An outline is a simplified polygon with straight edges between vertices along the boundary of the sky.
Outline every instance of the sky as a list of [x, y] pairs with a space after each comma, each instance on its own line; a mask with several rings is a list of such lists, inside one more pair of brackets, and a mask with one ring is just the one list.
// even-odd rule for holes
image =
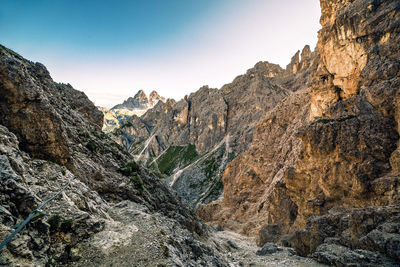
[[317, 41], [317, 33], [320, 28], [319, 19], [320, 11], [319, 0], [140, 0], [1, 0], [0, 11], [0, 43], [15, 51], [30, 60], [43, 63], [48, 69], [53, 79], [58, 82], [69, 83], [75, 88], [85, 92], [94, 103], [99, 106], [111, 107], [121, 102], [141, 89], [148, 93], [155, 89], [162, 96], [178, 100], [205, 85], [215, 88], [219, 88], [252, 67], [259, 61], [268, 61], [285, 67], [297, 50], [301, 50], [307, 44], [314, 48]]

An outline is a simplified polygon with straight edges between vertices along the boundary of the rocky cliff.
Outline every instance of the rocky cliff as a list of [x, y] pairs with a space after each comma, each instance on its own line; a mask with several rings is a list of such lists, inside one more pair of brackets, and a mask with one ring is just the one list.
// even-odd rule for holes
[[125, 109], [133, 111], [136, 110], [147, 110], [150, 108], [154, 107], [159, 101], [164, 102], [165, 102], [165, 98], [160, 96], [156, 91], [152, 91], [148, 98], [147, 96], [143, 90], [139, 90], [135, 95], [134, 97], [130, 97], [127, 99], [121, 104], [115, 105], [111, 110], [121, 109]]
[[[101, 131], [102, 123], [101, 113], [84, 94], [67, 85], [55, 83], [43, 65], [31, 62], [5, 47], [0, 46], [0, 112], [0, 241], [4, 240], [26, 217], [44, 201], [56, 196], [0, 252], [0, 266], [255, 266], [263, 266], [267, 264], [295, 266], [301, 265], [322, 266], [311, 260], [296, 256], [293, 250], [275, 245], [260, 250], [252, 244], [251, 240], [230, 232], [216, 231], [200, 222], [194, 215], [164, 183], [133, 161], [131, 155]], [[177, 151], [180, 156], [196, 150], [190, 148]]]
[[[200, 207], [196, 213], [205, 220], [217, 224], [221, 227], [257, 236], [260, 245], [266, 242], [279, 241], [295, 248], [301, 255], [311, 255], [326, 263], [338, 265], [372, 265], [380, 264], [393, 265], [400, 260], [399, 247], [400, 233], [393, 228], [398, 227], [399, 185], [399, 132], [400, 66], [399, 42], [400, 34], [400, 3], [396, 1], [355, 0], [351, 1], [321, 1], [321, 28], [315, 55], [316, 69], [311, 73], [309, 86], [302, 87], [275, 106], [257, 127], [250, 148], [228, 164], [223, 174], [224, 194], [222, 199]], [[301, 64], [296, 54], [286, 71], [297, 72]], [[357, 261], [358, 257], [366, 259], [362, 262]], [[292, 81], [285, 81], [289, 87]]]
[[259, 62], [251, 69], [220, 89], [211, 89], [206, 85], [178, 102], [169, 99], [166, 103], [160, 103], [140, 117], [134, 117], [127, 123], [114, 132], [114, 139], [128, 149], [138, 160], [148, 167], [161, 178], [165, 178], [176, 191], [194, 207], [201, 203], [207, 203], [220, 197], [223, 190], [221, 176], [227, 163], [240, 153], [246, 150], [252, 141], [254, 130], [261, 119], [281, 101], [296, 91], [308, 85], [311, 81], [310, 75], [316, 67], [314, 56], [307, 45], [303, 50], [300, 57], [300, 51], [294, 56], [286, 71], [277, 65], [266, 62]]
[[[48, 215], [33, 222], [10, 243], [0, 258], [2, 265], [122, 265], [136, 262], [140, 265], [219, 266], [269, 263], [259, 255], [271, 253], [275, 259], [287, 257], [278, 264], [292, 264], [291, 253], [312, 257], [323, 263], [340, 266], [397, 266], [400, 259], [400, 150], [399, 146], [400, 118], [400, 2], [375, 0], [321, 0], [321, 27], [315, 52], [306, 46], [295, 54], [285, 69], [267, 62], [261, 62], [220, 89], [212, 89], [206, 86], [177, 102], [173, 100], [159, 101], [141, 117], [133, 116], [109, 136], [101, 132], [102, 115], [85, 96], [68, 85], [54, 83], [43, 65], [26, 60], [12, 51], [0, 46], [0, 230], [2, 240], [34, 207], [68, 184], [61, 197], [45, 208]], [[262, 248], [258, 251], [224, 231], [217, 234], [201, 224], [164, 182], [169, 183], [188, 204], [197, 208], [196, 215], [221, 230], [230, 230], [256, 238]], [[125, 105], [146, 105], [151, 102], [139, 92], [136, 100], [126, 101]], [[293, 248], [285, 249], [269, 242]], [[304, 262], [297, 257], [295, 263]]]
[[12, 239], [0, 254], [0, 264], [8, 266], [109, 266], [114, 264], [120, 266], [131, 266], [136, 263], [141, 266], [176, 265], [194, 266], [211, 264], [217, 266], [227, 266], [227, 261], [214, 247], [216, 243], [207, 243], [210, 231], [187, 209], [182, 205], [176, 195], [163, 183], [136, 164], [125, 151], [102, 132], [102, 114], [84, 94], [67, 85], [54, 83], [44, 65], [31, 62], [5, 47], [0, 47], [0, 235], [2, 241], [41, 203], [63, 188], [61, 194], [44, 208], [45, 216], [37, 218]]

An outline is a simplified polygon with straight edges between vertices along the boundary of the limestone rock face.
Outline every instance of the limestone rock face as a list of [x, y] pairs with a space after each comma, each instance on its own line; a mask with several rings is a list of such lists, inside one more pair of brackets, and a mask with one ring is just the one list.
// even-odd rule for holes
[[[257, 120], [268, 110], [279, 102], [288, 92], [272, 82], [272, 78], [283, 72], [279, 66], [265, 62], [259, 62], [244, 75], [239, 76], [231, 83], [224, 86], [219, 90], [205, 86], [176, 103], [171, 100], [148, 111], [141, 119], [149, 129], [149, 136], [156, 135], [157, 142], [150, 142], [150, 148], [156, 155], [169, 145], [180, 145], [190, 143], [195, 145], [198, 152], [202, 154], [210, 150], [216, 145], [229, 133], [235, 137], [234, 150], [238, 152], [246, 148], [247, 140], [252, 139], [252, 131]], [[138, 140], [142, 136], [133, 136]], [[235, 139], [241, 137], [241, 141]]]
[[99, 111], [100, 110], [103, 112], [104, 116], [104, 122], [102, 130], [106, 133], [109, 133], [113, 131], [117, 128], [124, 124], [133, 116], [140, 116], [144, 114], [146, 110], [140, 110], [118, 109], [108, 109], [103, 107], [99, 107]]
[[112, 109], [102, 108], [98, 108], [103, 112], [104, 116], [104, 124], [102, 128], [104, 132], [109, 133], [113, 131], [121, 126], [126, 123], [131, 117], [135, 115], [140, 117], [149, 109], [153, 108], [159, 101], [165, 102], [165, 98], [160, 96], [156, 91], [152, 91], [148, 98], [143, 90], [139, 90], [133, 98], [131, 97], [126, 100], [121, 104], [116, 105]]
[[[278, 223], [274, 231], [278, 231], [278, 236], [290, 228], [298, 214], [297, 207], [287, 194], [287, 190], [282, 179], [284, 175], [298, 159], [298, 154], [304, 146], [297, 136], [298, 129], [307, 123], [310, 97], [309, 90], [300, 90], [289, 96], [275, 107], [264, 119], [262, 123], [257, 126], [251, 147], [228, 164], [223, 174], [224, 192], [222, 201], [213, 202], [206, 206], [200, 206], [197, 210], [197, 215], [206, 220], [217, 224], [221, 227], [234, 230], [249, 235], [257, 235], [263, 226]], [[271, 240], [265, 240], [265, 242], [276, 242], [275, 237]]]
[[74, 90], [70, 85], [58, 84], [53, 82], [46, 68], [41, 64], [28, 61], [24, 59], [16, 53], [12, 53], [6, 48], [0, 45], [0, 113], [5, 115], [1, 116], [0, 123], [8, 127], [16, 132], [21, 141], [20, 146], [34, 155], [40, 157], [44, 157], [65, 165], [72, 158], [68, 146], [68, 130], [62, 118], [66, 105], [72, 113], [79, 114], [78, 120], [86, 119], [91, 124], [93, 128], [98, 129], [102, 127], [103, 116], [88, 99], [84, 93]]
[[13, 227], [21, 222], [44, 201], [63, 189], [59, 196], [45, 206], [46, 215], [28, 224], [1, 252], [0, 264], [7, 266], [43, 266], [47, 265], [100, 266], [118, 265], [147, 264], [151, 266], [184, 264], [190, 266], [212, 264], [216, 266], [227, 266], [225, 259], [210, 245], [200, 241], [200, 236], [206, 240], [210, 232], [179, 200], [169, 187], [135, 163], [127, 152], [101, 131], [102, 115], [83, 93], [74, 90], [71, 86], [54, 83], [43, 65], [31, 62], [0, 45], [0, 237], [2, 241], [13, 231]]
[[[163, 177], [167, 176], [167, 180], [178, 190], [179, 194], [193, 205], [217, 199], [222, 191], [220, 177], [227, 163], [238, 154], [246, 149], [251, 142], [255, 127], [263, 116], [285, 97], [291, 93], [281, 84], [291, 82], [289, 77], [293, 73], [287, 73], [277, 65], [266, 62], [260, 62], [244, 74], [234, 79], [232, 83], [224, 85], [221, 89], [211, 89], [206, 85], [178, 102], [169, 99], [165, 104], [160, 102], [153, 108], [149, 110], [140, 118], [133, 118], [126, 124], [113, 133], [113, 137], [118, 143], [123, 144], [137, 159]], [[193, 157], [189, 159], [178, 159], [186, 164], [176, 163], [172, 160], [171, 166], [165, 166], [163, 159], [165, 155], [172, 156], [172, 152], [187, 148], [187, 144], [195, 146], [195, 153], [189, 153]], [[196, 178], [190, 179], [196, 172]]]
[[165, 98], [159, 95], [156, 91], [152, 91], [149, 96], [149, 105], [150, 107], [154, 107], [159, 101], [165, 102]]
[[[289, 65], [286, 70], [275, 76], [272, 80], [275, 84], [279, 84], [281, 88], [285, 88], [288, 93], [279, 103], [262, 117], [255, 130], [248, 150], [238, 155], [224, 170], [222, 177], [224, 192], [222, 200], [209, 203], [207, 206], [200, 205], [197, 210], [197, 215], [206, 220], [217, 224], [221, 227], [234, 230], [249, 235], [257, 235], [264, 225], [273, 224], [282, 221], [287, 221], [286, 225], [276, 225], [272, 227], [279, 235], [289, 229], [297, 216], [297, 208], [293, 201], [287, 195], [285, 186], [280, 180], [289, 167], [297, 161], [299, 152], [303, 146], [297, 135], [300, 128], [308, 123], [309, 111], [310, 91], [307, 86], [312, 85], [312, 76], [318, 64], [319, 55], [310, 51], [309, 46], [305, 46], [295, 72]], [[276, 237], [261, 243], [277, 241]], [[294, 58], [298, 57], [301, 52], [297, 52]]]
[[381, 83], [380, 79], [389, 80], [398, 76], [399, 68], [398, 63], [399, 53], [397, 48], [398, 38], [398, 15], [399, 3], [395, 1], [368, 1], [321, 1], [322, 16], [321, 21], [322, 28], [319, 34], [317, 49], [321, 55], [321, 62], [315, 77], [310, 115], [312, 118], [324, 116], [327, 108], [333, 103], [350, 98], [360, 93], [363, 88], [369, 87], [368, 91], [375, 91], [374, 87]]
[[[259, 245], [268, 242], [282, 241], [283, 235], [302, 229], [313, 216], [323, 216], [336, 207], [360, 208], [359, 214], [362, 218], [359, 224], [351, 227], [360, 227], [369, 220], [363, 213], [370, 212], [362, 208], [367, 205], [382, 206], [399, 205], [399, 95], [400, 67], [399, 43], [400, 3], [396, 1], [322, 1], [321, 29], [316, 51], [310, 62], [308, 49], [303, 50], [305, 65], [314, 66], [310, 72], [299, 73], [299, 52], [293, 58], [286, 71], [295, 75], [278, 78], [284, 88], [293, 86], [292, 93], [272, 109], [257, 127], [250, 148], [228, 164], [222, 177], [225, 192], [222, 199], [197, 208], [197, 214], [205, 220], [224, 228], [258, 236]], [[373, 246], [365, 247], [350, 243], [339, 245], [345, 247], [321, 247], [315, 254], [321, 261], [332, 264], [344, 264], [343, 258], [338, 257], [339, 250], [345, 253], [349, 263], [358, 255], [363, 255], [377, 264], [385, 262], [384, 258], [389, 257], [388, 263], [398, 257], [388, 254], [379, 256]], [[311, 253], [329, 237], [298, 232], [302, 236], [298, 251], [307, 244], [308, 248], [313, 247], [303, 256]], [[382, 221], [391, 220], [392, 216], [384, 213]], [[355, 246], [367, 252], [351, 252]], [[306, 86], [295, 86], [302, 78]], [[396, 235], [392, 239], [398, 242], [400, 236]]]
[[398, 243], [399, 237], [398, 231], [400, 210], [398, 206], [387, 206], [383, 207], [368, 207], [350, 210], [348, 209], [340, 209], [332, 210], [327, 214], [323, 216], [310, 218], [307, 223], [305, 230], [301, 230], [284, 237], [283, 243], [294, 248], [298, 254], [305, 256], [310, 256], [325, 264], [351, 266], [349, 265], [370, 266], [378, 265], [385, 266], [397, 266], [400, 259], [399, 247]]
[[134, 97], [130, 97], [127, 99], [121, 104], [115, 105], [112, 109], [112, 110], [123, 109], [127, 109], [131, 111], [138, 110], [146, 110], [155, 106], [158, 102], [159, 101], [165, 102], [165, 98], [160, 96], [156, 91], [152, 91], [148, 98], [147, 96], [143, 90], [139, 90], [135, 95]]

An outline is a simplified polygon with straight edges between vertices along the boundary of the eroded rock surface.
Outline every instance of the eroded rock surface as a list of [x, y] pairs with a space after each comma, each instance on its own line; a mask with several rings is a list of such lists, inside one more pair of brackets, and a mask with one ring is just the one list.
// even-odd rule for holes
[[[307, 45], [299, 56], [300, 52], [296, 53], [297, 60], [296, 67], [289, 67], [285, 71], [277, 65], [261, 61], [243, 75], [238, 76], [232, 83], [224, 85], [220, 90], [203, 87], [178, 102], [169, 99], [165, 104], [160, 103], [141, 117], [133, 117], [129, 122], [113, 133], [113, 138], [127, 148], [137, 159], [147, 166], [162, 178], [166, 177], [168, 181], [178, 194], [195, 207], [200, 203], [207, 203], [220, 197], [223, 191], [221, 176], [227, 164], [237, 155], [248, 148], [253, 139], [253, 134], [256, 126], [263, 117], [283, 99], [295, 91], [302, 89], [311, 82], [310, 75], [312, 69], [316, 67], [315, 55]], [[173, 152], [187, 148], [188, 144], [194, 146], [196, 151], [191, 158], [180, 158], [177, 163]], [[164, 158], [170, 157], [170, 166], [164, 166]]]
[[[370, 221], [369, 210], [392, 209], [396, 215], [399, 203], [399, 106], [399, 43], [400, 3], [396, 1], [378, 1], [357, 0], [353, 1], [322, 1], [321, 29], [314, 59], [316, 66], [307, 80], [309, 85], [298, 89], [274, 107], [257, 127], [250, 148], [229, 163], [222, 177], [224, 185], [223, 199], [198, 208], [196, 213], [205, 220], [213, 223], [222, 228], [257, 236], [259, 245], [269, 242], [284, 242], [283, 236], [288, 233], [296, 233], [298, 242], [285, 243], [292, 246], [300, 244], [296, 250], [303, 255], [313, 255], [320, 261], [334, 265], [392, 264], [398, 262], [398, 257], [391, 252], [384, 252], [377, 246], [365, 246], [350, 242], [331, 245], [325, 236], [315, 235], [315, 231], [303, 230], [311, 220], [322, 220], [328, 213], [332, 208], [343, 207], [351, 210], [340, 215], [356, 213], [360, 222], [351, 221], [346, 227], [357, 231]], [[397, 229], [393, 214], [383, 212], [380, 223], [388, 223]], [[389, 236], [374, 230], [377, 225], [357, 237], [366, 241], [368, 235], [377, 236]], [[300, 65], [298, 52], [286, 69], [297, 73]], [[400, 238], [395, 234], [389, 242], [398, 243]], [[290, 86], [293, 79], [286, 78], [286, 85]], [[366, 205], [377, 206], [369, 209]], [[386, 205], [395, 205], [391, 209]], [[359, 208], [353, 212], [350, 208]]]
[[156, 91], [152, 91], [148, 98], [143, 90], [139, 90], [134, 97], [130, 97], [122, 103], [117, 105], [110, 109], [104, 108], [105, 107], [99, 108], [104, 114], [104, 122], [102, 130], [107, 133], [110, 133], [124, 124], [127, 123], [130, 118], [135, 115], [139, 117], [143, 115], [146, 111], [152, 108], [160, 101], [165, 103], [165, 98], [160, 96]]
[[165, 102], [165, 98], [160, 96], [156, 91], [152, 91], [148, 97], [145, 92], [143, 90], [139, 90], [135, 95], [134, 97], [130, 97], [123, 102], [123, 103], [116, 105], [110, 109], [114, 110], [121, 109], [126, 109], [131, 111], [140, 110], [146, 110], [155, 106], [159, 101], [164, 102]]
[[[0, 181], [0, 239], [2, 240], [41, 203], [65, 187], [64, 191], [44, 208], [46, 215], [28, 224], [2, 251], [0, 261], [2, 265], [13, 266], [98, 266], [119, 263], [119, 266], [131, 266], [137, 262], [144, 266], [170, 265], [185, 266], [205, 266], [210, 262], [217, 266], [228, 266], [222, 253], [215, 253], [211, 243], [205, 244], [210, 232], [179, 200], [169, 187], [135, 163], [127, 152], [101, 131], [102, 115], [83, 93], [77, 91], [70, 86], [54, 83], [43, 65], [26, 60], [11, 50], [0, 46], [0, 114]], [[144, 220], [151, 220], [149, 225], [140, 225]], [[151, 226], [152, 217], [157, 223]], [[166, 235], [163, 239], [157, 235]], [[168, 244], [169, 239], [175, 242]]]

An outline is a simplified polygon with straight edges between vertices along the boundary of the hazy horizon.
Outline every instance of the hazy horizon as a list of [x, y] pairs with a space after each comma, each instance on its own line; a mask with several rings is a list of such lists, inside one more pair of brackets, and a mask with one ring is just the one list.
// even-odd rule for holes
[[2, 44], [14, 50], [26, 58], [43, 63], [47, 68], [55, 81], [69, 83], [75, 88], [85, 92], [96, 105], [109, 108], [121, 102], [141, 89], [148, 94], [154, 90], [164, 97], [178, 100], [205, 85], [218, 89], [262, 60], [278, 64], [284, 69], [296, 51], [302, 49], [307, 43], [313, 50], [316, 44], [320, 13], [319, 2], [314, 0], [292, 1], [249, 0], [245, 3], [239, 0], [203, 1], [185, 1], [177, 0], [165, 2], [161, 0], [143, 1], [101, 1], [52, 1], [47, 0], [31, 1], [18, 1], [4, 0], [0, 9], [0, 31], [2, 35]]

